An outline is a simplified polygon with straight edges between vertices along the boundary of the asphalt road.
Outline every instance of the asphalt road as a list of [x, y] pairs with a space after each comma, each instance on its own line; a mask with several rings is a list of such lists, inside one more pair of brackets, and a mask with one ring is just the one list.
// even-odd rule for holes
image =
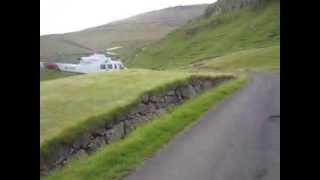
[[276, 180], [280, 179], [280, 76], [277, 74], [254, 74], [249, 84], [215, 109], [209, 110], [195, 126], [181, 133], [166, 146], [159, 151], [155, 156], [145, 161], [143, 165], [126, 178], [129, 180]]

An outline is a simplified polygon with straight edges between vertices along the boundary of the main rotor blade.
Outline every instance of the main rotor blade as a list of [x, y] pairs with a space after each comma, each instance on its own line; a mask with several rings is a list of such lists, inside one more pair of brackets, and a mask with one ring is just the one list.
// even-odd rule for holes
[[116, 46], [118, 47], [114, 47], [106, 49], [108, 51], [110, 51], [122, 48], [121, 46]]

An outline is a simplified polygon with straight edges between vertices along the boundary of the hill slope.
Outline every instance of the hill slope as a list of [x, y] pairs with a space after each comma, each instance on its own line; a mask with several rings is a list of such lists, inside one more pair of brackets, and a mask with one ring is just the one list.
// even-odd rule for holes
[[194, 5], [190, 6], [178, 6], [150, 12], [139, 15], [123, 20], [96, 27], [81, 31], [63, 34], [40, 36], [40, 56], [43, 58], [42, 61], [63, 60], [68, 60], [79, 56], [78, 53], [86, 53], [86, 50], [70, 45], [60, 40], [63, 38], [69, 39], [96, 49], [105, 49], [114, 46], [121, 45], [127, 47], [122, 50], [123, 54], [130, 53], [132, 49], [142, 46], [147, 43], [158, 40], [166, 35], [170, 32], [180, 27], [190, 20], [198, 16], [202, 15], [207, 6], [208, 5]]
[[[171, 33], [165, 38], [158, 42], [146, 48], [140, 49], [140, 52], [135, 56], [130, 58], [129, 67], [133, 67], [157, 69], [171, 69], [187, 65], [194, 62], [221, 56], [234, 52], [254, 48], [259, 48], [272, 46], [280, 44], [280, 22], [279, 1], [268, 1], [262, 6], [248, 6], [238, 10], [227, 9], [223, 14], [208, 12], [211, 6], [207, 10], [205, 14], [202, 18], [196, 19], [177, 30]], [[219, 2], [230, 2], [227, 0], [223, 0]]]
[[246, 50], [234, 52], [223, 56], [194, 63], [182, 68], [192, 71], [197, 71], [201, 70], [202, 71], [206, 70], [210, 71], [233, 72], [248, 70], [257, 70], [261, 71], [266, 70], [266, 71], [275, 70], [279, 70], [280, 66], [280, 46], [270, 46], [272, 47], [260, 48], [254, 48]]

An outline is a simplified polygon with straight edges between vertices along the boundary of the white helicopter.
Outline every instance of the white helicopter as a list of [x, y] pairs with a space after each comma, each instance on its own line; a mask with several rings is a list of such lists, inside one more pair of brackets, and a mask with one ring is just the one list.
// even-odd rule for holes
[[101, 53], [96, 53], [99, 52], [95, 50], [69, 40], [63, 39], [64, 42], [74, 45], [81, 48], [84, 48], [91, 51], [93, 53], [90, 55], [85, 57], [81, 57], [79, 63], [77, 64], [63, 63], [55, 63], [57, 67], [58, 70], [67, 72], [82, 73], [89, 73], [106, 72], [117, 71], [125, 69], [125, 68], [121, 61], [117, 60], [117, 61], [111, 59], [110, 55], [111, 56], [117, 55], [117, 54], [113, 52], [109, 52], [111, 51], [122, 48], [123, 47], [114, 47], [107, 49], [106, 50], [105, 54]]

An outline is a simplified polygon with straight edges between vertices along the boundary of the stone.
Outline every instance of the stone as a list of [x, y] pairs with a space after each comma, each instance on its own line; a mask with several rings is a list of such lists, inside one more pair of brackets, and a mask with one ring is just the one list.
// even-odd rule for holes
[[55, 152], [51, 154], [50, 155], [48, 160], [49, 164], [51, 161], [51, 163], [53, 162], [55, 164], [61, 163], [63, 160], [68, 158], [70, 149], [69, 148], [65, 146], [61, 146], [60, 148], [57, 148]]
[[150, 120], [154, 115], [156, 113], [156, 109], [153, 113], [149, 112], [151, 113], [146, 113], [145, 115], [137, 117], [133, 119], [127, 120], [124, 122], [125, 135], [127, 135], [128, 134], [139, 126]]
[[120, 140], [123, 136], [124, 138], [124, 124], [125, 123], [121, 122], [117, 124], [111, 129], [107, 130], [107, 135], [108, 141], [109, 143], [114, 142]]
[[147, 104], [149, 103], [149, 96], [148, 95], [144, 95], [142, 98], [142, 103]]
[[212, 87], [213, 83], [210, 81], [204, 81], [203, 86], [205, 90], [210, 89]]
[[87, 146], [88, 143], [89, 145], [90, 140], [90, 136], [88, 135], [84, 135], [80, 137], [79, 137], [75, 140], [73, 144], [73, 148], [78, 149], [83, 148]]
[[155, 104], [156, 109], [162, 109], [166, 107], [166, 103], [162, 102], [159, 102]]
[[143, 121], [144, 123], [146, 116], [144, 115], [145, 116], [136, 117], [138, 118], [133, 119], [133, 123], [135, 127], [137, 127], [141, 125]]
[[105, 145], [105, 139], [102, 137], [97, 137], [89, 143], [87, 147], [87, 149], [89, 153], [93, 152], [100, 147], [104, 145]]
[[200, 93], [202, 90], [202, 82], [199, 80], [195, 79], [191, 82], [193, 83], [191, 84], [194, 88], [197, 93]]
[[201, 85], [202, 84], [196, 84], [195, 83], [194, 88], [196, 92], [197, 93], [201, 93], [202, 90]]
[[80, 149], [77, 153], [72, 156], [71, 159], [78, 159], [88, 156], [87, 152], [83, 149]]
[[154, 104], [150, 103], [149, 105], [148, 103], [148, 112], [151, 113], [155, 112], [156, 110], [156, 106]]
[[171, 90], [167, 92], [166, 95], [171, 96], [175, 96], [175, 91], [173, 90]]
[[69, 151], [69, 155], [71, 155], [77, 152], [77, 150], [75, 148], [71, 147]]
[[189, 85], [185, 86], [186, 87], [181, 88], [181, 93], [182, 97], [188, 99], [196, 95], [196, 93], [194, 89], [191, 85]]
[[58, 163], [56, 164], [55, 165], [55, 169], [62, 169], [63, 168], [63, 164], [62, 163]]
[[140, 103], [138, 106], [137, 110], [139, 114], [145, 115], [145, 114], [149, 112], [148, 107], [147, 105]]
[[88, 153], [83, 149], [78, 150], [75, 154], [72, 154], [74, 155], [67, 157], [69, 158], [65, 160], [61, 163], [63, 166], [69, 163], [74, 160], [80, 159], [88, 156]]
[[151, 120], [153, 118], [156, 111], [157, 110], [154, 111], [149, 113], [144, 116], [146, 120]]
[[117, 122], [121, 122], [126, 120], [127, 119], [127, 115], [125, 114], [121, 114], [123, 115], [119, 115], [117, 118]]
[[[136, 114], [132, 112], [128, 114], [126, 119], [133, 119], [136, 115]], [[111, 126], [110, 128], [112, 128]]]
[[182, 88], [177, 88], [175, 91], [175, 93], [179, 100], [182, 100], [182, 94], [180, 89]]
[[154, 96], [154, 95], [150, 97], [150, 101], [154, 103], [161, 102], [161, 100], [162, 102], [161, 97], [157, 96]]
[[101, 128], [99, 129], [94, 131], [93, 134], [94, 137], [100, 136], [104, 136], [106, 131], [106, 129], [105, 128]]
[[63, 162], [68, 158], [62, 158], [62, 157], [58, 159], [54, 164], [55, 168], [62, 168], [63, 164]]
[[136, 124], [134, 120], [133, 119], [131, 120], [127, 120], [124, 122], [125, 134], [126, 135], [127, 135], [131, 132], [136, 128]]
[[179, 102], [179, 98], [178, 97], [174, 95], [175, 96], [165, 96], [166, 102], [168, 104], [177, 104]]
[[138, 120], [138, 126], [142, 125], [143, 124], [149, 120], [149, 117], [148, 119], [147, 115], [143, 116], [141, 116]]
[[158, 109], [156, 112], [157, 115], [159, 116], [165, 114], [167, 111], [166, 110], [161, 108], [162, 109]]

